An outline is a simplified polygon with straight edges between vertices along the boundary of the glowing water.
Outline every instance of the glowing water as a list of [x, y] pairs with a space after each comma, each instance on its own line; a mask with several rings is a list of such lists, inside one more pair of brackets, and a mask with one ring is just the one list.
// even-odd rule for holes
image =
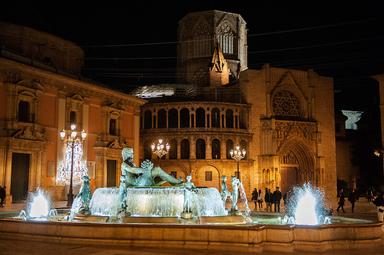
[[90, 207], [91, 215], [106, 216], [117, 216], [119, 211], [119, 192], [118, 188], [99, 188], [95, 190], [95, 191], [90, 202]]
[[34, 192], [30, 192], [28, 196], [27, 205], [25, 210], [21, 210], [19, 217], [25, 220], [29, 219], [42, 220], [46, 220], [50, 217], [56, 216], [58, 214], [57, 213], [56, 209], [51, 209], [51, 200], [47, 192], [39, 188]]
[[296, 224], [307, 225], [317, 225], [318, 223], [318, 218], [316, 210], [316, 201], [317, 203], [315, 196], [307, 190], [305, 190], [305, 192], [303, 196], [299, 198], [295, 212], [295, 218]]
[[282, 221], [283, 224], [291, 224], [310, 225], [327, 224], [331, 223], [330, 217], [324, 215], [325, 211], [324, 212], [323, 193], [318, 189], [313, 187], [308, 183], [300, 187], [294, 187], [292, 192], [289, 196], [288, 201], [288, 205], [286, 210], [287, 214]]
[[249, 208], [248, 202], [244, 188], [242, 183], [241, 181], [239, 187], [240, 197], [241, 199], [244, 203], [244, 214], [245, 216], [249, 216], [250, 215], [250, 211], [251, 211]]
[[43, 192], [42, 190], [38, 190], [37, 193], [37, 194], [32, 195], [32, 201], [30, 205], [29, 214], [30, 217], [35, 218], [48, 217], [48, 216], [50, 209], [50, 203], [47, 197]]
[[[160, 217], [179, 217], [183, 210], [184, 195], [184, 189], [181, 187], [175, 187], [153, 188], [147, 187], [149, 188], [127, 188], [127, 198], [126, 202], [127, 210], [133, 216], [140, 216], [149, 217], [153, 216]], [[192, 194], [192, 214], [196, 216], [223, 216], [227, 214], [218, 191], [214, 188], [199, 188], [194, 192]], [[91, 215], [110, 216], [117, 216], [119, 211], [119, 192], [117, 188], [100, 188], [95, 191], [90, 202]]]

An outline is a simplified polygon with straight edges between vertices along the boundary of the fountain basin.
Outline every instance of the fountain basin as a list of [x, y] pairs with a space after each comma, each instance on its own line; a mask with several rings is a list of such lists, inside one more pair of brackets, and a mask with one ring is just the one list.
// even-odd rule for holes
[[[184, 191], [184, 187], [135, 187], [126, 189], [126, 209], [132, 216], [147, 217], [179, 217], [183, 211]], [[191, 202], [192, 216], [223, 216], [227, 214], [221, 199], [220, 194], [216, 188], [197, 188], [195, 192], [192, 192]], [[99, 188], [94, 193], [90, 205], [90, 211], [91, 215], [104, 216], [117, 216], [119, 209], [119, 192], [118, 188]]]
[[349, 249], [365, 248], [375, 246], [379, 247], [382, 243], [382, 224], [378, 223], [356, 224], [330, 224], [314, 226], [284, 225], [248, 224], [238, 225], [224, 224], [217, 225], [213, 224], [182, 224], [178, 223], [152, 224], [129, 223], [123, 224], [115, 224], [75, 222], [46, 222], [24, 221], [12, 219], [0, 219], [0, 239], [12, 239], [50, 243], [64, 243], [98, 245], [117, 245], [140, 247], [162, 248], [166, 247], [171, 248], [200, 249], [246, 252], [261, 252], [265, 251], [286, 252], [304, 251], [311, 252], [322, 252], [337, 249]]

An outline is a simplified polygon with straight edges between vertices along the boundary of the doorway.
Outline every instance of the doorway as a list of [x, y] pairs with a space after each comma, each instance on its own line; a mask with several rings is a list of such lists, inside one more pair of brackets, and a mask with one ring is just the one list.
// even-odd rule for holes
[[10, 190], [12, 197], [13, 202], [21, 201], [27, 199], [28, 193], [29, 178], [30, 164], [30, 154], [18, 153], [12, 153], [12, 159], [11, 190]]
[[298, 175], [298, 168], [296, 167], [282, 167], [281, 170], [281, 177], [280, 190], [283, 194], [289, 190], [290, 190], [295, 186], [299, 184]]

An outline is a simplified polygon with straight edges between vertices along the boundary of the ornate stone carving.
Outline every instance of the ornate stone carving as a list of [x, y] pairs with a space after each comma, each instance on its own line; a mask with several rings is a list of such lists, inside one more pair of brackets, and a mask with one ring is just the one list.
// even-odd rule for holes
[[302, 113], [301, 112], [300, 102], [296, 96], [292, 93], [286, 90], [282, 90], [277, 92], [273, 95], [272, 103], [272, 107], [274, 115], [280, 116], [301, 117]]
[[36, 140], [43, 141], [45, 140], [45, 130], [41, 128], [41, 129], [34, 128], [30, 126], [28, 126], [18, 130], [12, 137], [20, 139]]
[[283, 143], [285, 141], [291, 138], [297, 138], [305, 140], [309, 142], [316, 140], [316, 123], [310, 122], [287, 121], [276, 121], [275, 126], [276, 135], [277, 141], [277, 148], [279, 149]]

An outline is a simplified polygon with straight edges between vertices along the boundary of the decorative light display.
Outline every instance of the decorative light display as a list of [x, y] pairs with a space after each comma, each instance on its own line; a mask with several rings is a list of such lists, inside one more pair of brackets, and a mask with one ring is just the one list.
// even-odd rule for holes
[[[79, 141], [75, 141], [73, 151], [74, 151], [73, 162], [73, 185], [81, 185], [81, 177], [88, 174], [88, 170], [86, 166], [86, 161], [82, 160], [83, 152], [82, 143]], [[70, 185], [71, 166], [71, 162], [72, 152], [71, 145], [67, 143], [65, 151], [65, 156], [64, 160], [59, 163], [59, 169], [57, 177], [57, 183], [63, 185]]]

